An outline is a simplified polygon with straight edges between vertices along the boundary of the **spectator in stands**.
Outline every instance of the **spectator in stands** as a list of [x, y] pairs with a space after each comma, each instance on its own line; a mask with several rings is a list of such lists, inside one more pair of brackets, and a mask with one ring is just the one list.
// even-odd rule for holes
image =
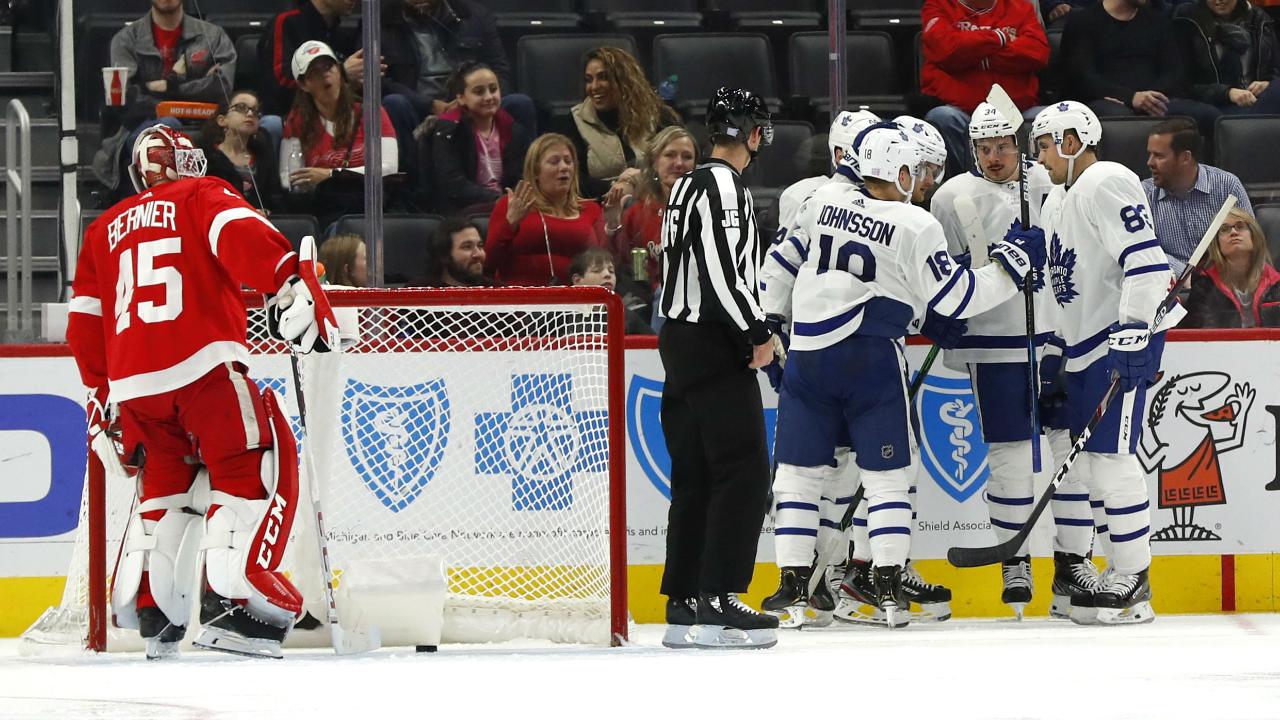
[[1063, 33], [1061, 50], [1064, 60], [1068, 96], [1086, 103], [1101, 118], [1119, 116], [1145, 115], [1158, 117], [1184, 115], [1194, 118], [1200, 128], [1209, 133], [1220, 112], [1213, 106], [1189, 99], [1185, 94], [1183, 64], [1172, 21], [1162, 13], [1147, 7], [1149, 0], [1102, 0], [1091, 6], [1071, 13]]
[[924, 118], [942, 133], [947, 146], [949, 175], [968, 172], [973, 166], [968, 130], [971, 113], [985, 98], [994, 83], [999, 83], [1030, 120], [1037, 112], [1038, 72], [1047, 66], [1050, 50], [1044, 31], [1036, 17], [1035, 7], [1024, 0], [925, 0], [922, 10], [922, 45], [921, 92], [943, 103], [928, 112]]
[[447, 84], [447, 97], [451, 98], [450, 107], [437, 116], [429, 141], [424, 143], [431, 153], [423, 164], [434, 174], [433, 194], [442, 211], [469, 214], [490, 211], [505, 188], [514, 187], [520, 178], [524, 157], [531, 139], [527, 130], [500, 106], [502, 94], [498, 77], [492, 68], [480, 62], [466, 61], [455, 70]]
[[1159, 123], [1148, 137], [1148, 166], [1153, 176], [1143, 181], [1157, 235], [1175, 274], [1181, 271], [1211, 221], [1229, 194], [1234, 194], [1243, 208], [1252, 216], [1250, 201], [1239, 179], [1230, 172], [1198, 162], [1203, 141], [1192, 120], [1175, 118]]
[[424, 279], [421, 284], [427, 287], [461, 287], [492, 286], [498, 284], [484, 275], [485, 254], [484, 243], [478, 225], [464, 217], [452, 216], [445, 219], [434, 231], [428, 243], [428, 252]]
[[[299, 86], [292, 109], [286, 121], [280, 151], [281, 184], [303, 195], [293, 200], [298, 210], [315, 214], [323, 227], [344, 213], [363, 212], [363, 180], [358, 175], [365, 173], [364, 136], [361, 106], [341, 64], [329, 46], [319, 41], [307, 41], [295, 52], [291, 65]], [[398, 154], [395, 134], [386, 111], [382, 110], [381, 173], [386, 177], [398, 171]]]
[[360, 235], [350, 234], [333, 235], [319, 247], [318, 258], [325, 268], [323, 280], [326, 285], [360, 288], [368, 287], [368, 275], [366, 245]]
[[382, 10], [382, 54], [388, 70], [382, 89], [385, 98], [399, 96], [405, 103], [388, 108], [398, 134], [403, 138], [428, 117], [439, 116], [456, 105], [447, 90], [447, 81], [456, 68], [467, 62], [481, 62], [493, 70], [502, 88], [502, 107], [532, 135], [536, 132], [536, 111], [533, 101], [526, 95], [515, 93], [511, 70], [492, 15], [482, 4], [468, 0], [389, 0]]
[[[698, 159], [697, 144], [692, 135], [681, 126], [670, 126], [658, 132], [642, 157], [635, 200], [625, 211], [622, 217], [622, 226], [615, 239], [617, 261], [623, 270], [622, 277], [643, 282], [650, 294], [656, 289], [661, 279], [659, 255], [662, 218], [672, 187], [680, 177], [693, 169]], [[632, 278], [630, 257], [633, 250], [638, 248], [646, 251], [646, 277]]]
[[1280, 273], [1273, 267], [1266, 239], [1258, 222], [1246, 211], [1238, 207], [1228, 215], [1208, 253], [1209, 263], [1205, 270], [1194, 274], [1189, 298], [1186, 304], [1187, 316], [1178, 327], [1198, 328], [1280, 327]]
[[[526, 154], [522, 179], [497, 202], [489, 220], [485, 268], [504, 284], [534, 286], [566, 284], [569, 279], [568, 267], [573, 257], [590, 247], [608, 247], [604, 226], [605, 208], [595, 201], [584, 199], [578, 189], [577, 157], [571, 139], [559, 134], [549, 133], [536, 138]], [[606, 205], [615, 214], [623, 196], [617, 188], [607, 195]]]
[[[591, 248], [576, 256], [569, 265], [570, 284], [574, 286], [600, 286], [617, 293], [617, 277], [613, 255], [603, 248]], [[655, 331], [649, 325], [647, 317], [650, 309], [646, 300], [628, 294], [623, 297], [624, 313], [624, 334], [655, 335]]]
[[638, 62], [624, 50], [610, 47], [600, 47], [588, 52], [584, 59], [585, 100], [572, 108], [570, 116], [563, 124], [563, 134], [571, 139], [581, 163], [577, 180], [585, 197], [600, 198], [617, 182], [627, 183], [626, 194], [634, 194], [636, 189], [636, 159], [645, 152], [653, 135], [662, 128], [680, 122], [677, 114], [665, 104], [647, 80]]
[[297, 0], [297, 7], [275, 16], [258, 42], [258, 58], [270, 67], [261, 87], [264, 112], [282, 116], [289, 113], [299, 84], [291, 69], [292, 59], [298, 48], [308, 41], [322, 41], [341, 59], [348, 78], [363, 78], [363, 54], [359, 49], [359, 38], [353, 27], [342, 27], [342, 19], [354, 11], [357, 0]]
[[201, 144], [207, 160], [207, 175], [220, 177], [241, 191], [250, 204], [261, 210], [269, 210], [279, 206], [282, 196], [276, 153], [267, 132], [259, 124], [261, 108], [257, 94], [249, 90], [238, 90], [219, 103], [217, 110], [207, 119], [201, 135]]
[[1226, 114], [1280, 114], [1280, 87], [1271, 89], [1272, 80], [1280, 74], [1280, 49], [1270, 16], [1260, 8], [1252, 7], [1247, 0], [1199, 0], [1178, 7], [1174, 16], [1174, 26], [1178, 30], [1184, 54], [1188, 59], [1189, 97], [1213, 105]]
[[1071, 12], [1079, 10], [1094, 4], [1095, 0], [1038, 0], [1043, 25], [1046, 29], [1063, 27], [1068, 17]]
[[[182, 0], [150, 0], [151, 9], [148, 14], [124, 27], [112, 39], [110, 46], [111, 66], [128, 68], [125, 109], [111, 119], [121, 122], [115, 134], [105, 139], [94, 161], [96, 175], [111, 189], [117, 188], [128, 153], [141, 130], [155, 124], [157, 104], [164, 101], [188, 101], [218, 103], [230, 93], [235, 71], [236, 56], [235, 47], [225, 32], [217, 26], [185, 15]], [[181, 125], [176, 118], [164, 117], [158, 121], [175, 128]]]

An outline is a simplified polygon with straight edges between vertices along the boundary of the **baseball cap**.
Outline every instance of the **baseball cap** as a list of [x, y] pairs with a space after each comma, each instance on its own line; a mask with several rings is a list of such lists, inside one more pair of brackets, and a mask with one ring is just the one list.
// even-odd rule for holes
[[304, 43], [296, 50], [292, 58], [291, 66], [293, 77], [299, 81], [313, 62], [320, 57], [327, 57], [337, 62], [337, 58], [330, 46], [320, 41], [312, 40]]

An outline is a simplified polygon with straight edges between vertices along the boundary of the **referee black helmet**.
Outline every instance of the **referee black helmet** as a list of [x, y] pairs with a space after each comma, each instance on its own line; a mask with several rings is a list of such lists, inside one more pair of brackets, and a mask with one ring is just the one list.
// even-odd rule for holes
[[771, 144], [773, 133], [770, 114], [763, 100], [746, 90], [720, 87], [709, 102], [706, 115], [706, 122], [712, 143], [729, 141], [746, 143], [753, 129], [757, 127], [762, 128], [760, 147], [763, 148]]

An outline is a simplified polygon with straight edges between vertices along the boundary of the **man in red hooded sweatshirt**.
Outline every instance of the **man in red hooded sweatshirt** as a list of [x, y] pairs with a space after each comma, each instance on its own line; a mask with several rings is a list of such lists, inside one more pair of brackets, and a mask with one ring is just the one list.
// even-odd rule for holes
[[993, 84], [998, 83], [1007, 91], [1027, 119], [1032, 119], [1037, 111], [1038, 80], [1036, 74], [1047, 65], [1050, 52], [1046, 36], [1037, 18], [1034, 5], [1026, 0], [925, 0], [922, 10], [922, 46], [921, 91], [940, 100], [942, 104], [930, 111], [924, 118], [942, 132], [948, 149], [948, 175], [969, 171], [973, 164], [969, 142], [968, 125], [972, 111], [984, 99]]

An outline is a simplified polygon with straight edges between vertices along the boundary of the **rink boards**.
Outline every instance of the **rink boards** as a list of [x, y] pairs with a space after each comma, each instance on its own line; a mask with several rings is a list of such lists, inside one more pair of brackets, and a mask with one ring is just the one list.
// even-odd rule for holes
[[[1151, 493], [1155, 604], [1159, 612], [1208, 612], [1226, 610], [1275, 611], [1280, 539], [1272, 524], [1280, 505], [1277, 459], [1276, 427], [1280, 404], [1280, 331], [1173, 332], [1165, 354], [1163, 376], [1149, 394], [1145, 419], [1146, 449], [1139, 455], [1148, 471]], [[0, 347], [0, 526], [0, 636], [15, 635], [59, 596], [72, 542], [83, 478], [83, 391], [66, 346]], [[992, 540], [981, 492], [987, 477], [986, 453], [968, 380], [936, 363], [915, 404], [921, 421], [921, 462], [913, 553], [927, 579], [952, 586], [956, 616], [1000, 616], [998, 568], [958, 571], [941, 559], [949, 546], [989, 544]], [[638, 622], [660, 621], [661, 598], [656, 594], [663, 559], [669, 488], [669, 465], [658, 417], [663, 375], [653, 338], [630, 338], [626, 355], [626, 384], [628, 543], [631, 612]], [[757, 600], [776, 586], [771, 525], [767, 519], [758, 551], [758, 572], [750, 594]], [[1037, 588], [1047, 590], [1051, 570], [1051, 517], [1032, 534]], [[761, 376], [769, 434], [776, 414], [776, 396]], [[907, 357], [914, 368], [923, 358], [927, 347], [911, 344]], [[1047, 611], [1047, 592], [1039, 592], [1031, 613]]]

